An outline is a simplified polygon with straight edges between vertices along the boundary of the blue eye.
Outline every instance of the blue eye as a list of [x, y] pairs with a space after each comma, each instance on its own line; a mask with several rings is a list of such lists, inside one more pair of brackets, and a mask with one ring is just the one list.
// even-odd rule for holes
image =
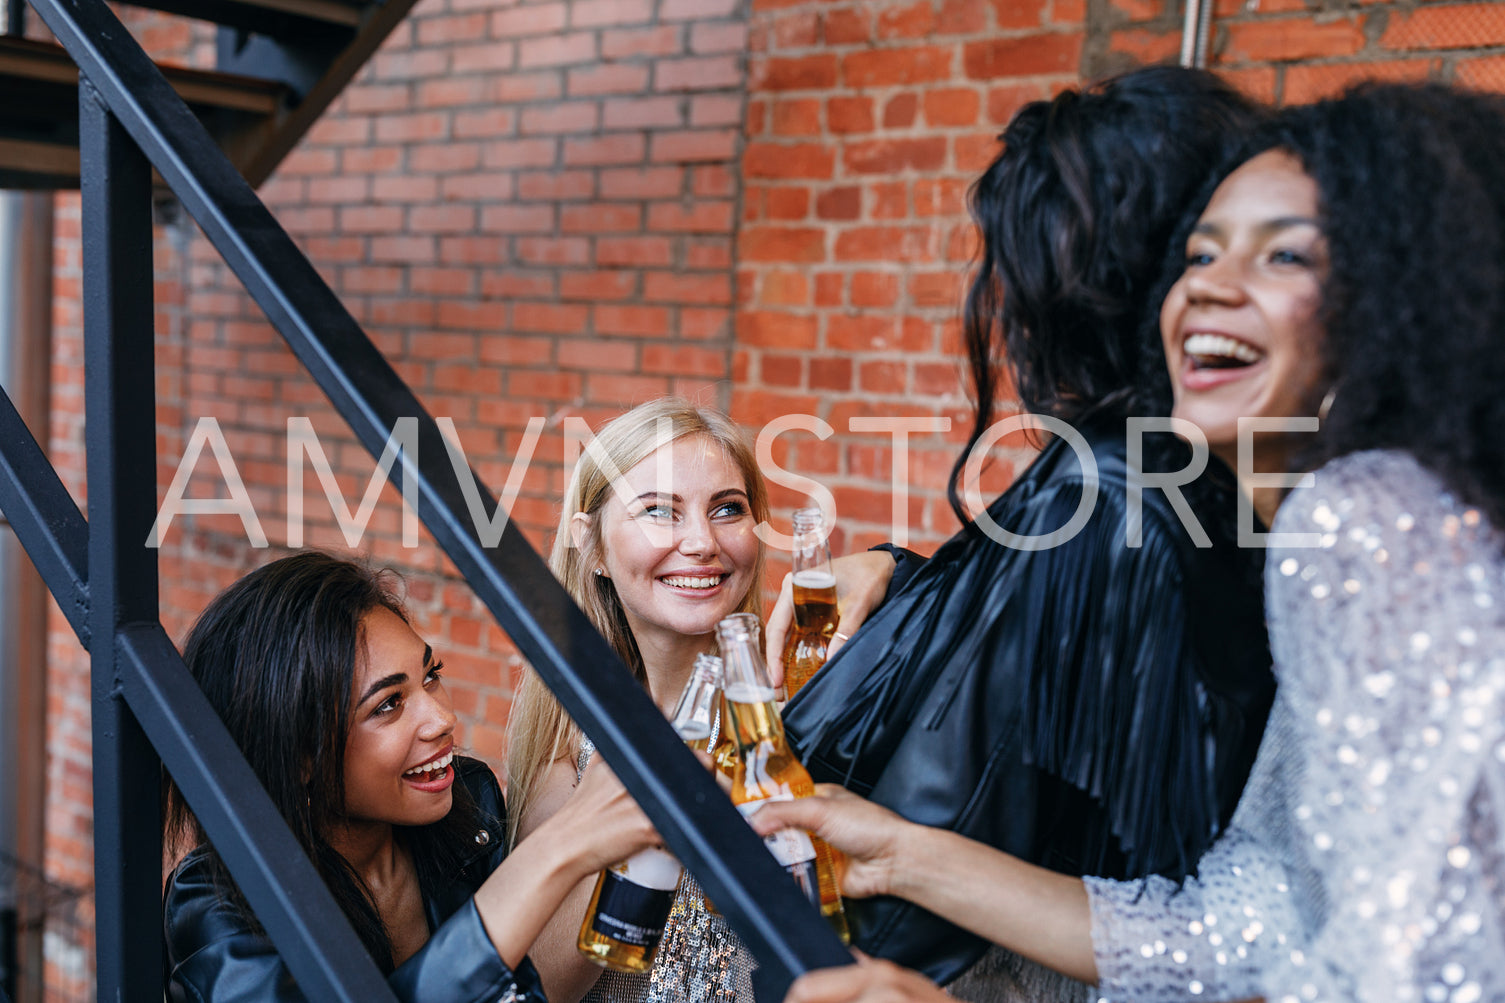
[[717, 506], [711, 513], [713, 518], [723, 518], [734, 519], [739, 518], [747, 513], [747, 508], [743, 503], [736, 501], [730, 501]]
[[672, 518], [673, 514], [672, 506], [666, 504], [660, 503], [645, 506], [641, 514], [647, 517], [659, 519], [664, 518]]
[[1271, 252], [1270, 259], [1272, 263], [1283, 264], [1291, 264], [1305, 266], [1311, 263], [1309, 257], [1303, 253], [1292, 249], [1278, 249]]
[[1185, 267], [1189, 268], [1208, 265], [1214, 260], [1212, 254], [1208, 252], [1188, 252], [1185, 259]]

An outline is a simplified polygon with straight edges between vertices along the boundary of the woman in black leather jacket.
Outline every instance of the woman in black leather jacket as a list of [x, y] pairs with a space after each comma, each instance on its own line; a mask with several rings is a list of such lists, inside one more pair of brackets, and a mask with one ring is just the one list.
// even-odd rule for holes
[[[966, 301], [964, 328], [976, 405], [973, 433], [953, 472], [950, 499], [965, 527], [926, 561], [860, 555], [895, 576], [886, 602], [784, 710], [789, 739], [817, 780], [841, 784], [915, 821], [952, 830], [1059, 872], [1130, 878], [1156, 873], [1185, 876], [1231, 814], [1256, 752], [1273, 691], [1260, 591], [1260, 552], [1236, 545], [1233, 474], [1217, 462], [1177, 499], [1139, 483], [1133, 442], [1142, 442], [1142, 470], [1169, 473], [1193, 466], [1189, 450], [1165, 432], [1137, 434], [1132, 416], [1170, 414], [1164, 375], [1160, 352], [1145, 336], [1158, 312], [1156, 285], [1173, 228], [1199, 188], [1260, 117], [1257, 108], [1209, 73], [1157, 66], [1023, 107], [1001, 136], [1004, 149], [971, 190], [971, 209], [982, 238], [981, 261]], [[1005, 954], [909, 902], [882, 897], [853, 903], [854, 943], [869, 953], [921, 969], [963, 999], [1086, 999], [1091, 991]], [[977, 513], [975, 456], [985, 460], [1010, 379], [1024, 409], [1064, 428], [1006, 493]], [[769, 623], [769, 648], [777, 646], [789, 607], [783, 598]], [[850, 634], [863, 616], [843, 601], [841, 630]]]
[[[219, 595], [203, 613], [186, 642], [184, 660], [400, 1000], [416, 1003], [489, 1003], [498, 999], [544, 999], [526, 950], [566, 895], [586, 876], [658, 840], [649, 823], [604, 765], [588, 770], [575, 797], [547, 824], [550, 834], [506, 854], [504, 801], [497, 781], [486, 765], [455, 755], [455, 717], [433, 653], [413, 630], [385, 575], [318, 552], [302, 552], [259, 568]], [[175, 786], [168, 786], [167, 846], [190, 849], [170, 874], [165, 889], [164, 922], [170, 1000], [218, 1003], [300, 1003], [305, 999]]]

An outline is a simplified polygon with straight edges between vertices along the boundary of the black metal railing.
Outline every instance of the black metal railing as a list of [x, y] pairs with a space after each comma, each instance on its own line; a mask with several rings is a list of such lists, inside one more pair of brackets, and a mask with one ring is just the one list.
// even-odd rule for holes
[[494, 548], [479, 540], [465, 499], [467, 488], [493, 498], [471, 471], [456, 475], [439, 428], [101, 0], [31, 0], [34, 7], [80, 68], [88, 519], [86, 523], [7, 398], [0, 408], [0, 506], [91, 656], [93, 695], [97, 977], [99, 999], [161, 1003], [159, 766], [168, 768], [308, 998], [363, 1003], [393, 1000], [390, 991], [183, 664], [159, 621], [156, 551], [145, 545], [156, 509], [150, 199], [154, 167], [374, 457], [381, 454], [398, 419], [417, 417], [419, 445], [393, 468], [399, 484], [412, 477], [423, 523], [575, 720], [585, 728], [675, 852], [709, 892], [760, 961], [760, 996], [776, 1001], [791, 978], [808, 969], [851, 961], [835, 936], [778, 867], [639, 686], [511, 522]]

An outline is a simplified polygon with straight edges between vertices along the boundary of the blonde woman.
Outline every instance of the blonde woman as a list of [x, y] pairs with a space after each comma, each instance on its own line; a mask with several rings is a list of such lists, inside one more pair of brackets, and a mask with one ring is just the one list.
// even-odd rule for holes
[[[759, 613], [765, 549], [754, 530], [768, 515], [766, 488], [745, 435], [726, 415], [673, 397], [641, 405], [605, 425], [579, 460], [567, 493], [551, 557], [551, 568], [667, 716], [690, 675], [696, 654], [714, 649], [714, 625], [733, 612]], [[595, 878], [591, 878], [567, 898], [531, 952], [551, 1003], [581, 1000], [750, 1001], [752, 958], [719, 917], [705, 912], [703, 896], [689, 879], [677, 899], [651, 975], [604, 972], [577, 952], [575, 943]], [[594, 748], [535, 674], [528, 672], [515, 702], [508, 760], [511, 844], [524, 840], [569, 802]]]

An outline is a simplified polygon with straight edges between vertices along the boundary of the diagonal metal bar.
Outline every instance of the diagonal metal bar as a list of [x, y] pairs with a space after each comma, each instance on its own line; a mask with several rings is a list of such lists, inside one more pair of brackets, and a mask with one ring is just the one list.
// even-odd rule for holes
[[79, 510], [6, 393], [0, 392], [0, 508], [85, 649], [89, 648], [88, 526]]
[[88, 480], [91, 664], [95, 897], [97, 910], [96, 971], [100, 998], [127, 1003], [150, 1003], [161, 996], [159, 760], [119, 691], [114, 644], [109, 642], [123, 623], [158, 619], [156, 553], [143, 546], [155, 505], [154, 479], [139, 474], [155, 469], [151, 195], [152, 175], [149, 163], [82, 78], [80, 88], [85, 349], [85, 424]]
[[150, 740], [164, 760], [173, 765], [173, 777], [211, 838], [307, 999], [360, 1003], [388, 1003], [395, 998], [310, 862], [194, 680], [160, 624], [130, 626], [116, 638], [124, 694]]
[[[495, 548], [482, 545], [437, 426], [255, 195], [219, 152], [139, 48], [131, 44], [102, 0], [32, 0], [43, 19], [104, 95], [107, 102], [369, 451], [379, 456], [399, 418], [417, 417], [419, 433], [417, 455], [404, 455], [400, 476], [417, 478], [421, 517], [447, 554], [575, 720], [588, 732], [680, 858], [695, 873], [778, 984], [811, 968], [849, 963], [851, 958], [746, 826], [713, 781], [678, 740], [657, 709], [516, 528], [508, 524]], [[493, 497], [469, 471], [470, 487]]]

